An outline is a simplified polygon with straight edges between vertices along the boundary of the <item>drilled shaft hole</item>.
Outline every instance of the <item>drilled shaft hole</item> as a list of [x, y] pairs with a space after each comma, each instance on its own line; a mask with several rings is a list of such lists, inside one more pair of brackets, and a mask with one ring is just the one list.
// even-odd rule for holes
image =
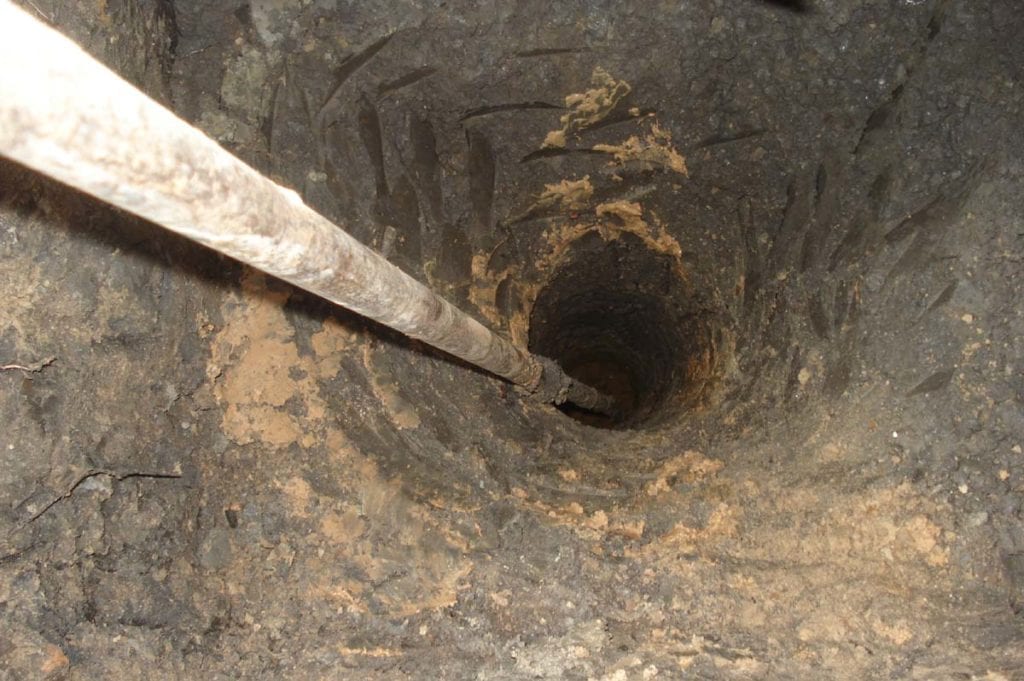
[[607, 242], [595, 233], [579, 239], [536, 299], [530, 318], [530, 350], [558, 361], [568, 374], [615, 398], [620, 413], [612, 418], [565, 405], [564, 413], [591, 426], [606, 428], [635, 428], [658, 421], [692, 382], [693, 357], [706, 352], [706, 324], [700, 321], [700, 310], [686, 290], [672, 257], [650, 250], [639, 238], [628, 234]]

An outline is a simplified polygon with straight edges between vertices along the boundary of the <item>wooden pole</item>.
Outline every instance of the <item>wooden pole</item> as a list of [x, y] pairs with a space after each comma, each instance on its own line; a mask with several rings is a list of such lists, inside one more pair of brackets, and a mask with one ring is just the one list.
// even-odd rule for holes
[[527, 389], [547, 402], [568, 402], [606, 413], [613, 410], [612, 400], [566, 376], [555, 363], [536, 357], [494, 333], [304, 204], [296, 192], [279, 186], [220, 147], [215, 142], [103, 66], [68, 39], [5, 0], [0, 0], [0, 153], [82, 191], [462, 359]]

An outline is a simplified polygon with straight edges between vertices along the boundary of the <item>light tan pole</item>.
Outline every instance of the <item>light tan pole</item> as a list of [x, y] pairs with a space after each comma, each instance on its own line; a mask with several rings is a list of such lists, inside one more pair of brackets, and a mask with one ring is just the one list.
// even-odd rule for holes
[[67, 38], [5, 0], [0, 0], [0, 154], [186, 237], [462, 359], [521, 386], [548, 402], [568, 402], [606, 413], [614, 410], [611, 399], [566, 376], [554, 362], [534, 356], [494, 333], [304, 204], [298, 194], [269, 180], [99, 63]]

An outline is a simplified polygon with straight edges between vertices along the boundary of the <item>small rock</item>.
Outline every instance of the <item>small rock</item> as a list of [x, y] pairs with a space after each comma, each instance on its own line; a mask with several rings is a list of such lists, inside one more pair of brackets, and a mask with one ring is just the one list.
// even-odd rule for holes
[[232, 560], [232, 551], [229, 534], [225, 528], [217, 527], [210, 531], [200, 546], [198, 558], [201, 566], [207, 569], [214, 570], [225, 568]]

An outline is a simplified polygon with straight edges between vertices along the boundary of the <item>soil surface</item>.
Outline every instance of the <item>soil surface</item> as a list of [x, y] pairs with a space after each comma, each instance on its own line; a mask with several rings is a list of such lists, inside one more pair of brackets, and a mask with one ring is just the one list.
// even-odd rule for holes
[[843, 0], [619, 3], [216, 0], [36, 0], [19, 3], [357, 237], [476, 317], [615, 395], [623, 412], [612, 419], [539, 405], [511, 386], [3, 160], [0, 167], [0, 679], [184, 678], [493, 679], [1024, 679], [1024, 279], [1024, 18], [1015, 0]]

